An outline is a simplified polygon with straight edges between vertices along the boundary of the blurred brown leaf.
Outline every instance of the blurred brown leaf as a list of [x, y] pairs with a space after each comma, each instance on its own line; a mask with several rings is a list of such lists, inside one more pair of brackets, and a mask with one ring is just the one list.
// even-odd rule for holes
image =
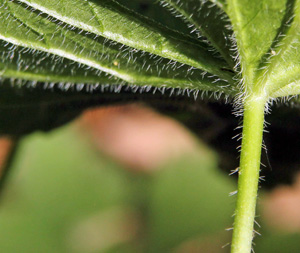
[[9, 155], [13, 147], [13, 140], [10, 138], [5, 136], [0, 138], [0, 179], [3, 175], [4, 171], [7, 161]]
[[279, 230], [293, 233], [294, 232], [300, 232], [300, 177], [300, 173], [296, 175], [294, 185], [288, 186], [283, 185], [274, 189], [271, 193], [267, 194], [262, 202], [262, 211], [263, 217], [266, 223], [271, 227]]
[[136, 171], [151, 171], [169, 159], [172, 159], [184, 154], [194, 152], [197, 146], [197, 143], [189, 131], [176, 121], [160, 114], [147, 107], [135, 104], [120, 106], [114, 106], [86, 111], [81, 118], [82, 131], [89, 133], [97, 147], [103, 152], [127, 167]]

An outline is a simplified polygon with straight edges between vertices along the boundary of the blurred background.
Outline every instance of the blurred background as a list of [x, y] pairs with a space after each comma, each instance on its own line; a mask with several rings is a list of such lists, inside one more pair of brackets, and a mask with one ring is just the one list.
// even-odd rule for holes
[[[210, 253], [229, 252], [235, 202], [236, 178], [228, 174], [238, 166], [237, 140], [231, 140], [240, 130], [234, 131], [240, 120], [232, 115], [232, 107], [228, 104], [209, 103], [184, 96], [172, 96], [166, 91], [164, 96], [158, 92], [141, 93], [137, 90], [131, 93], [126, 87], [120, 93], [110, 92], [79, 92], [71, 88], [62, 91], [55, 87], [49, 90], [40, 85], [33, 87], [13, 87], [4, 80], [0, 86], [1, 107], [0, 112], [0, 172], [5, 179], [0, 192], [0, 253], [114, 253], [163, 253], [167, 252], [184, 253]], [[300, 175], [299, 171], [300, 153], [300, 110], [296, 103], [292, 109], [291, 104], [273, 109], [272, 114], [267, 116], [269, 134], [263, 137], [269, 153], [263, 151], [263, 162], [267, 167], [262, 170], [267, 180], [260, 184], [265, 187], [259, 191], [257, 219], [255, 242], [255, 252], [278, 253], [286, 252], [293, 253], [300, 252]], [[185, 23], [160, 6], [153, 0], [117, 0], [122, 4], [171, 28], [198, 38], [196, 33], [191, 34]], [[96, 108], [81, 112], [87, 108], [97, 105], [120, 104], [126, 101], [127, 105]], [[174, 118], [184, 123], [180, 124]], [[146, 104], [156, 109], [151, 109]]]
[[[87, 110], [76, 120], [49, 132], [35, 132], [22, 139], [14, 153], [14, 159], [10, 161], [8, 154], [13, 149], [15, 141], [8, 137], [0, 138], [1, 168], [10, 165], [10, 172], [1, 193], [0, 222], [0, 252], [7, 253], [55, 252], [60, 253], [129, 252], [213, 252], [229, 252], [235, 200], [235, 196], [230, 196], [236, 189], [236, 179], [218, 168], [218, 156], [182, 125], [170, 118], [140, 104], [131, 104], [124, 106], [114, 106]], [[263, 227], [255, 229], [262, 235], [255, 238], [255, 252], [300, 252], [300, 174], [290, 186], [280, 185], [268, 192], [260, 191], [257, 222]]]

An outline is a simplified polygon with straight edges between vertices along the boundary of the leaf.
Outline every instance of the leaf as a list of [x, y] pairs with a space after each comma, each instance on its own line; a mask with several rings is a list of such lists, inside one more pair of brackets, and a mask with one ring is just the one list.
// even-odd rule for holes
[[278, 31], [281, 27], [285, 15], [287, 0], [255, 0], [257, 1], [249, 0], [227, 0], [227, 7], [226, 11], [230, 17], [233, 27], [237, 44], [238, 56], [242, 73], [242, 77], [247, 85], [247, 89], [253, 89], [257, 70], [260, 66], [261, 60], [265, 59], [264, 55], [268, 53], [273, 44], [274, 40], [277, 36]]
[[232, 35], [231, 25], [228, 17], [224, 11], [220, 8], [220, 4], [218, 5], [211, 1], [187, 0], [180, 1], [176, 0], [163, 0], [162, 2], [164, 6], [167, 6], [173, 12], [184, 19], [194, 31], [196, 30], [199, 34], [205, 36], [215, 49], [218, 51], [231, 67], [235, 66], [230, 50], [232, 47], [231, 39]]
[[52, 16], [65, 23], [83, 30], [123, 44], [128, 46], [164, 57], [176, 61], [192, 66], [217, 75], [222, 75], [221, 68], [227, 67], [225, 63], [215, 58], [211, 53], [207, 52], [205, 44], [199, 42], [200, 46], [190, 42], [190, 38], [179, 34], [160, 26], [156, 23], [124, 8], [116, 2], [112, 0], [99, 1], [89, 0], [78, 0], [74, 1], [66, 0], [53, 3], [53, 2], [45, 0], [40, 1], [34, 0], [27, 1], [19, 1], [25, 3], [39, 10], [48, 15]]
[[238, 46], [243, 73], [247, 87], [256, 86], [255, 90], [259, 90], [263, 93], [270, 99], [287, 96], [296, 95], [300, 94], [300, 64], [299, 66], [300, 55], [298, 51], [299, 46], [300, 22], [300, 5], [299, 1], [290, 0], [284, 1], [260, 1], [261, 8], [255, 10], [255, 8], [249, 8], [243, 11], [242, 4], [252, 4], [246, 1], [242, 3], [234, 1], [228, 1], [228, 12], [237, 20], [240, 25], [235, 27]]
[[[114, 42], [108, 41], [102, 37], [83, 34], [75, 28], [68, 29], [65, 24], [60, 23], [48, 19], [44, 14], [31, 10], [20, 5], [14, 1], [4, 2], [8, 4], [1, 7], [1, 17], [0, 38], [20, 46], [26, 47], [67, 58], [74, 61], [105, 72], [123, 80], [127, 82], [142, 85], [155, 85], [160, 86], [165, 85], [173, 87], [194, 88], [213, 91], [217, 91], [230, 93], [233, 89], [228, 87], [227, 80], [222, 81], [220, 78], [208, 75], [204, 71], [196, 70], [183, 64], [178, 64], [169, 60], [153, 56], [140, 51], [136, 51]], [[223, 74], [230, 78], [230, 75], [223, 71]]]
[[287, 19], [284, 23], [284, 32], [281, 32], [275, 47], [272, 50], [272, 57], [269, 58], [269, 64], [265, 66], [261, 72], [261, 76], [264, 76], [263, 81], [265, 83], [266, 89], [272, 98], [280, 97], [284, 96], [297, 95], [300, 93], [300, 66], [299, 62], [300, 58], [300, 54], [298, 51], [300, 43], [299, 39], [300, 29], [300, 1], [294, 1], [289, 4], [287, 12]]
[[117, 78], [112, 78], [100, 72], [95, 69], [84, 67], [79, 64], [64, 58], [54, 57], [48, 54], [27, 48], [15, 46], [15, 45], [2, 41], [0, 41], [0, 72], [2, 77], [23, 80], [21, 79], [30, 80], [34, 82], [39, 81], [48, 82], [73, 83], [98, 84], [96, 83], [109, 84], [114, 84], [123, 83], [125, 82]]
[[[159, 23], [163, 26], [167, 27], [171, 29], [187, 35], [193, 37], [193, 39], [198, 39], [195, 33], [191, 34], [189, 30], [187, 29], [186, 24], [182, 19], [178, 18], [171, 13], [166, 8], [162, 8], [160, 4], [157, 4], [157, 2], [152, 0], [130, 0], [132, 1], [124, 0], [116, 0], [118, 3], [130, 9]], [[197, 42], [196, 40], [195, 43]]]

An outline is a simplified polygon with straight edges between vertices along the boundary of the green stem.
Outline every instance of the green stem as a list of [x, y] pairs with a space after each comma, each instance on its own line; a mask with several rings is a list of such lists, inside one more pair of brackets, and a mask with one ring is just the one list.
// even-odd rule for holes
[[264, 98], [256, 96], [251, 96], [246, 99], [244, 106], [243, 133], [241, 154], [238, 184], [238, 191], [236, 208], [235, 213], [233, 236], [232, 240], [231, 253], [246, 253], [251, 252], [253, 236], [254, 234], [254, 224], [259, 177], [260, 167], [261, 153], [264, 119], [264, 109], [266, 101]]

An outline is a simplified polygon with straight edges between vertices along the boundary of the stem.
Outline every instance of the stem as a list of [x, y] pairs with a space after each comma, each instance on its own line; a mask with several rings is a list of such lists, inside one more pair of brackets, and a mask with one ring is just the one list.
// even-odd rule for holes
[[263, 97], [251, 96], [246, 99], [244, 107], [243, 132], [239, 174], [237, 202], [236, 207], [232, 242], [231, 253], [246, 253], [251, 252], [253, 236], [253, 232], [255, 215], [258, 186], [260, 166], [263, 130], [264, 116], [264, 109], [266, 101]]

